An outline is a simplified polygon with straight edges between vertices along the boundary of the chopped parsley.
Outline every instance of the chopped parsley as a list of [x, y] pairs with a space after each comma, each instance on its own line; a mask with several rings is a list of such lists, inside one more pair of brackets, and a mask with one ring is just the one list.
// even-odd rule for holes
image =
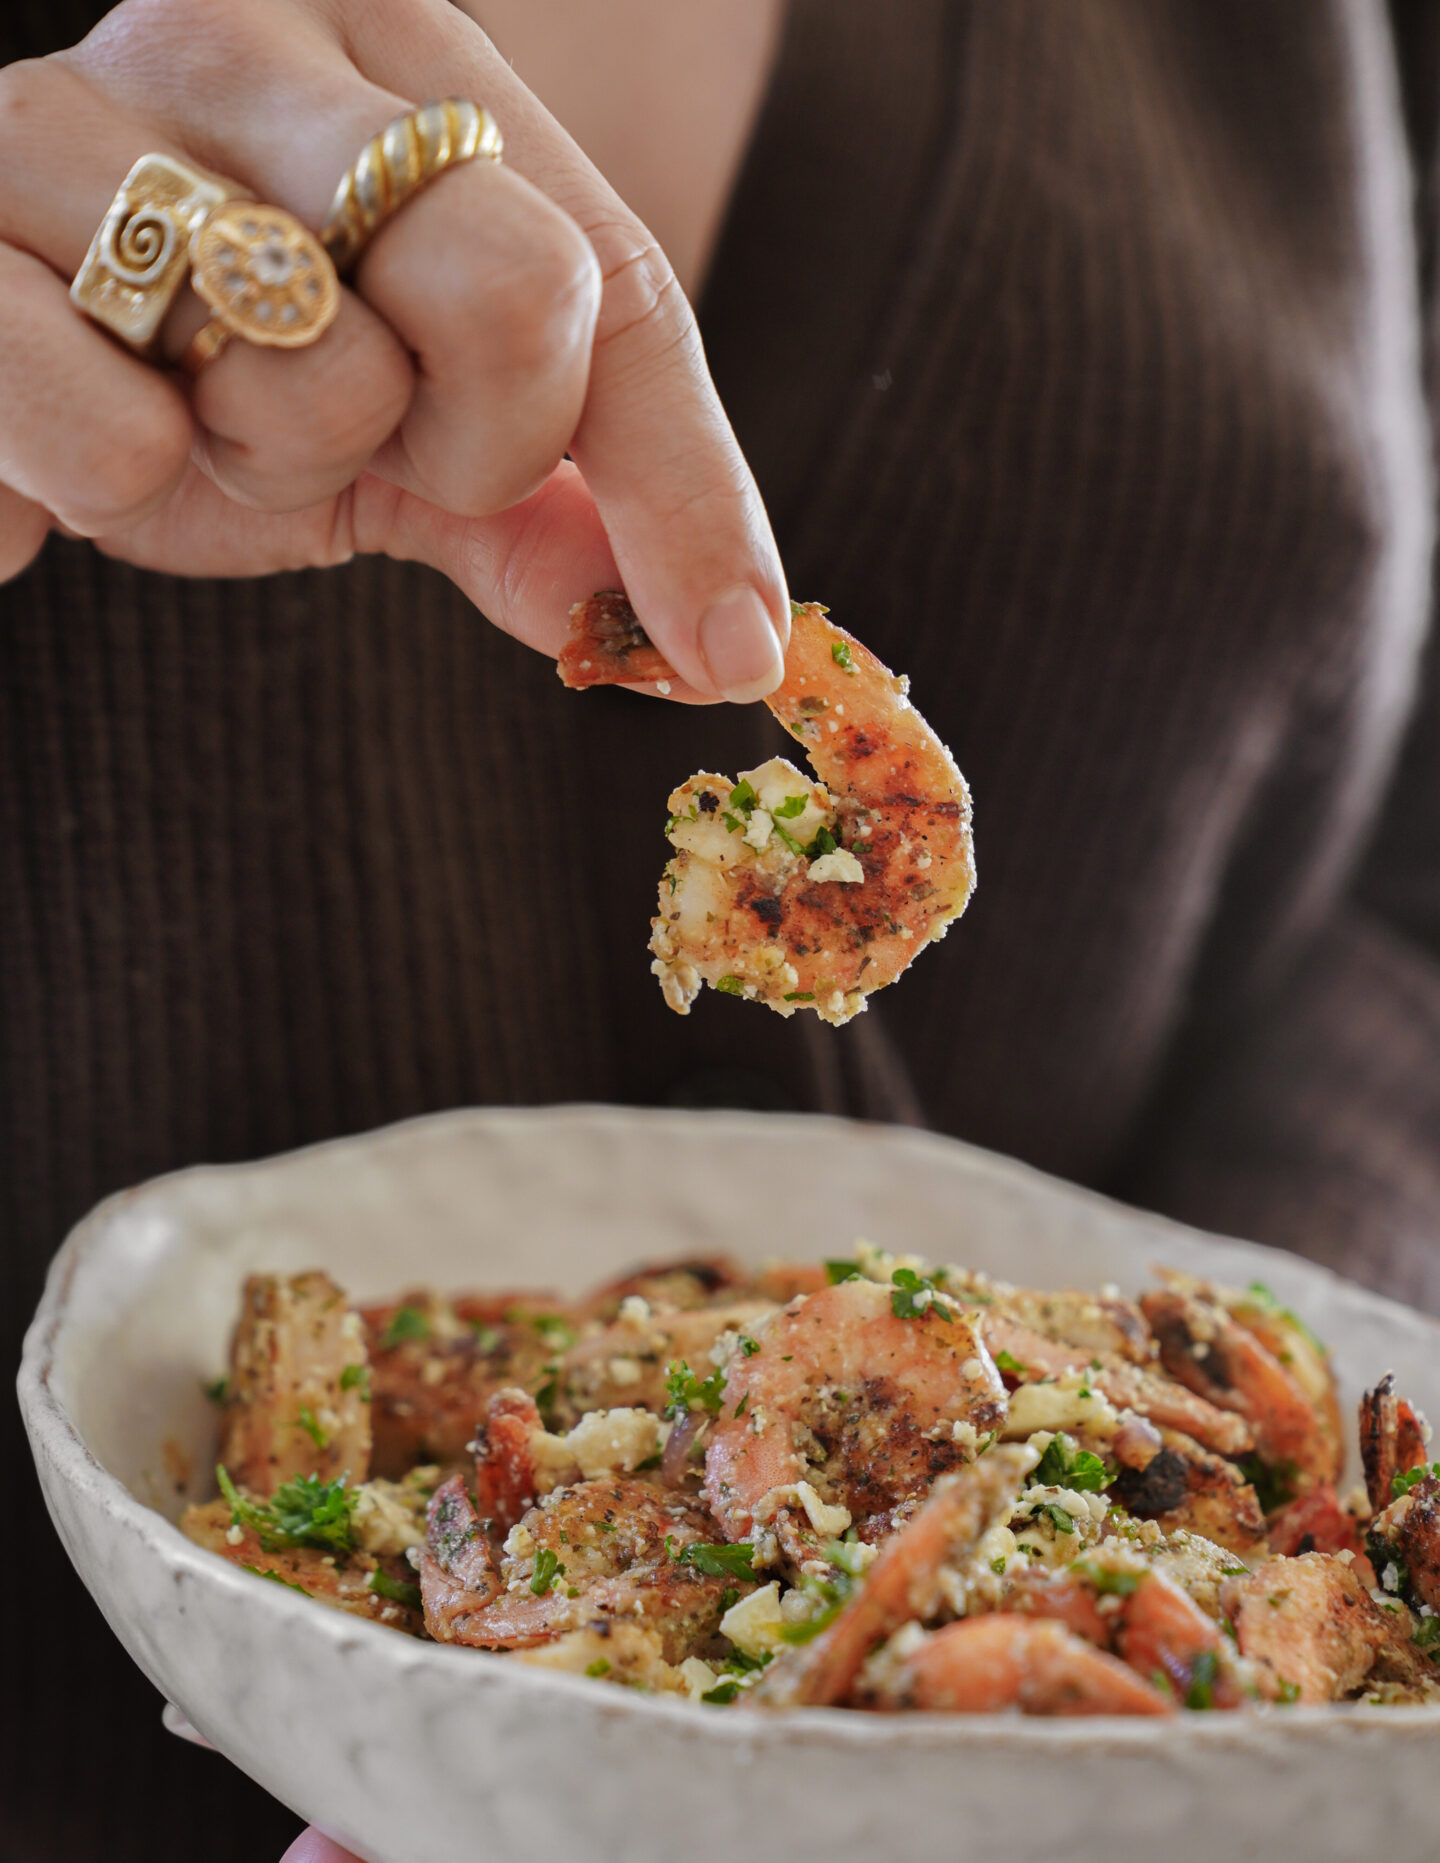
[[802, 857], [807, 853], [805, 847], [777, 821], [772, 820], [772, 831], [793, 856]]
[[1005, 1556], [998, 1556], [990, 1562], [990, 1570], [997, 1575], [1002, 1575], [1006, 1572], [1007, 1562]]
[[726, 1373], [719, 1367], [704, 1379], [698, 1378], [690, 1369], [686, 1360], [673, 1361], [667, 1368], [665, 1418], [677, 1421], [694, 1409], [701, 1408], [718, 1413], [722, 1404]]
[[553, 1549], [542, 1547], [536, 1553], [533, 1572], [530, 1582], [530, 1591], [537, 1596], [543, 1596], [553, 1588], [558, 1588], [558, 1581], [565, 1574], [567, 1569]]
[[742, 779], [731, 791], [729, 798], [730, 807], [748, 816], [756, 806], [758, 799], [757, 794], [748, 779]]
[[831, 651], [832, 659], [837, 666], [847, 671], [853, 670], [851, 652], [848, 642], [842, 641], [832, 642]]
[[995, 1357], [995, 1364], [1000, 1371], [1023, 1377], [1027, 1368], [1016, 1360], [1007, 1350], [1002, 1349]]
[[487, 1356], [493, 1353], [502, 1343], [502, 1333], [498, 1327], [470, 1318], [467, 1322], [475, 1333], [476, 1349], [482, 1354]]
[[1407, 1493], [1422, 1481], [1432, 1476], [1440, 1477], [1440, 1462], [1429, 1465], [1418, 1465], [1403, 1473], [1396, 1473], [1392, 1478], [1392, 1499], [1397, 1499]]
[[1052, 1437], [1035, 1469], [1033, 1480], [1035, 1484], [1064, 1487], [1079, 1492], [1101, 1492], [1111, 1477], [1103, 1460], [1089, 1451], [1080, 1449], [1072, 1437], [1062, 1431]]
[[784, 1624], [780, 1633], [782, 1640], [790, 1644], [804, 1644], [814, 1639], [834, 1621], [854, 1591], [855, 1583], [845, 1572], [837, 1572], [833, 1579], [819, 1579], [812, 1576], [805, 1579], [802, 1590], [821, 1608], [807, 1621]]
[[714, 987], [718, 992], [739, 996], [744, 995], [744, 986], [740, 977], [733, 973], [726, 973], [716, 980]]
[[1191, 1666], [1191, 1680], [1185, 1696], [1185, 1708], [1193, 1710], [1210, 1710], [1214, 1707], [1213, 1692], [1218, 1670], [1218, 1657], [1214, 1650], [1202, 1650], [1195, 1657]]
[[1236, 1465], [1244, 1477], [1253, 1487], [1262, 1510], [1268, 1515], [1293, 1500], [1298, 1490], [1298, 1469], [1292, 1461], [1282, 1461], [1272, 1464], [1266, 1463], [1255, 1453], [1237, 1459]]
[[749, 1393], [747, 1391], [741, 1398], [734, 1411], [734, 1416], [737, 1420], [744, 1415], [748, 1408]]
[[754, 1582], [756, 1577], [752, 1563], [754, 1548], [749, 1543], [726, 1544], [693, 1543], [683, 1547], [675, 1557], [675, 1563], [688, 1566], [705, 1576], [737, 1578], [745, 1582]]
[[807, 806], [808, 798], [803, 795], [788, 796], [771, 811], [772, 820], [779, 819], [789, 820], [801, 815]]
[[741, 1334], [738, 1339], [738, 1346], [746, 1358], [753, 1357], [761, 1350], [760, 1343], [752, 1337]]
[[829, 829], [822, 825], [811, 842], [801, 850], [808, 859], [814, 860], [836, 851], [839, 845], [837, 839]]
[[317, 1420], [312, 1409], [306, 1406], [301, 1406], [298, 1413], [298, 1426], [312, 1441], [319, 1450], [328, 1448], [329, 1438]]
[[1328, 1357], [1328, 1348], [1293, 1310], [1281, 1304], [1266, 1284], [1257, 1280], [1248, 1285], [1247, 1292], [1256, 1303], [1272, 1311], [1304, 1337], [1314, 1350], [1323, 1357]]
[[543, 1368], [543, 1381], [535, 1393], [535, 1403], [547, 1427], [555, 1420], [554, 1414], [560, 1391], [560, 1376], [561, 1368], [558, 1362], [552, 1361]]
[[853, 1578], [860, 1578], [865, 1572], [864, 1551], [858, 1541], [858, 1536], [852, 1527], [845, 1540], [828, 1542], [823, 1549], [823, 1555], [828, 1563]]
[[891, 1278], [894, 1289], [891, 1299], [892, 1314], [898, 1318], [922, 1318], [930, 1312], [947, 1323], [952, 1323], [953, 1317], [944, 1304], [936, 1301], [935, 1296], [938, 1290], [934, 1281], [907, 1268], [896, 1268]]
[[763, 1651], [759, 1657], [753, 1657], [738, 1648], [733, 1648], [731, 1655], [720, 1664], [721, 1671], [737, 1675], [742, 1675], [757, 1672], [764, 1669], [773, 1659], [773, 1652]]
[[853, 1261], [837, 1260], [825, 1260], [825, 1266], [828, 1283], [834, 1285], [861, 1278], [861, 1270]]
[[1073, 1568], [1077, 1573], [1087, 1579], [1099, 1595], [1111, 1595], [1124, 1598], [1133, 1595], [1147, 1574], [1120, 1570], [1085, 1560], [1076, 1562]]
[[787, 1002], [806, 1002], [815, 1000], [815, 992], [795, 991], [785, 994], [783, 1000]]
[[1298, 1700], [1301, 1692], [1299, 1685], [1291, 1681], [1281, 1679], [1277, 1694], [1277, 1703], [1283, 1705], [1292, 1704]]
[[1037, 1519], [1043, 1516], [1049, 1518], [1056, 1531], [1065, 1534], [1073, 1534], [1075, 1530], [1074, 1520], [1071, 1514], [1057, 1503], [1051, 1502], [1043, 1502], [1035, 1505], [1032, 1510], [1032, 1516]]
[[553, 1350], [566, 1351], [576, 1343], [579, 1335], [575, 1328], [559, 1315], [535, 1315], [529, 1323]]
[[398, 1308], [389, 1320], [380, 1342], [382, 1349], [389, 1350], [407, 1341], [424, 1340], [429, 1337], [430, 1327], [427, 1317], [417, 1308], [406, 1305]]
[[736, 1699], [741, 1689], [740, 1682], [733, 1680], [726, 1680], [700, 1696], [701, 1702], [711, 1705], [728, 1705]]
[[229, 1393], [229, 1376], [222, 1376], [212, 1382], [203, 1385], [204, 1394], [211, 1403], [221, 1407], [228, 1401]]
[[347, 1365], [342, 1369], [339, 1380], [339, 1387], [343, 1391], [359, 1388], [362, 1399], [369, 1401], [371, 1395], [370, 1382], [370, 1367], [366, 1364], [357, 1363]]
[[241, 1568], [258, 1577], [274, 1582], [308, 1597], [314, 1596], [304, 1586], [285, 1578], [273, 1568], [263, 1569], [251, 1564], [243, 1563]]
[[393, 1578], [382, 1569], [377, 1568], [368, 1575], [367, 1588], [373, 1593], [416, 1610], [423, 1608], [421, 1593], [416, 1585]]
[[611, 1671], [611, 1663], [605, 1657], [599, 1657], [590, 1663], [585, 1670], [586, 1675], [593, 1678], [603, 1677]]
[[347, 1553], [355, 1548], [352, 1519], [358, 1491], [349, 1488], [344, 1476], [327, 1485], [314, 1475], [301, 1476], [281, 1485], [268, 1502], [250, 1500], [238, 1491], [223, 1465], [217, 1465], [216, 1476], [222, 1495], [231, 1507], [232, 1523], [255, 1531], [265, 1551], [309, 1545]]
[[1418, 1648], [1428, 1651], [1436, 1651], [1440, 1646], [1440, 1615], [1432, 1615], [1421, 1620], [1413, 1636], [1412, 1640]]

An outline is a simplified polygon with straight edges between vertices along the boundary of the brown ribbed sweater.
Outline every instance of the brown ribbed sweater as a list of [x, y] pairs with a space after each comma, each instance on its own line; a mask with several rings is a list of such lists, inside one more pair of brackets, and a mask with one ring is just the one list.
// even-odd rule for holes
[[[798, 0], [702, 309], [714, 369], [772, 511], [795, 592], [824, 600], [913, 684], [976, 789], [980, 890], [963, 924], [850, 1030], [781, 1021], [712, 995], [683, 1023], [664, 1011], [644, 954], [668, 787], [694, 767], [743, 767], [774, 742], [764, 714], [670, 709], [611, 692], [577, 698], [428, 571], [376, 562], [256, 584], [184, 583], [130, 571], [64, 542], [0, 594], [0, 1197], [7, 1351], [65, 1227], [106, 1191], [177, 1164], [251, 1156], [456, 1102], [592, 1098], [813, 1107], [924, 1121], [1211, 1225], [1292, 1244], [1440, 1309], [1440, 674], [1423, 684], [1432, 523], [1425, 374], [1438, 6], [1421, 0], [890, 0]], [[294, 1822], [214, 1758], [161, 1737], [157, 1703], [69, 1577], [41, 1520], [12, 1418], [4, 1441], [9, 1492], [24, 1492], [3, 1638], [10, 1735], [0, 1746], [0, 1844], [8, 1858], [266, 1863]], [[84, 0], [7, 0], [0, 60], [71, 41], [98, 9]], [[1426, 708], [1394, 773], [1416, 697]]]

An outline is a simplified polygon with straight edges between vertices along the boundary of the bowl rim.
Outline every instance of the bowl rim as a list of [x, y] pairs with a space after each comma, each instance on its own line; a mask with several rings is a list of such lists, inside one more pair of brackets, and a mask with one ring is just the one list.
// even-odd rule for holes
[[42, 1297], [24, 1339], [16, 1390], [33, 1453], [91, 1510], [97, 1509], [162, 1560], [172, 1575], [220, 1589], [330, 1645], [368, 1644], [403, 1685], [411, 1672], [471, 1673], [481, 1662], [499, 1686], [583, 1700], [607, 1720], [672, 1716], [736, 1748], [778, 1740], [803, 1748], [822, 1742], [879, 1751], [915, 1745], [940, 1748], [1026, 1745], [1045, 1750], [1127, 1753], [1178, 1752], [1244, 1742], [1260, 1716], [1270, 1739], [1285, 1733], [1373, 1738], [1376, 1729], [1432, 1734], [1440, 1725], [1440, 1706], [1374, 1706], [1361, 1702], [1311, 1706], [1258, 1704], [1238, 1713], [1154, 1718], [864, 1713], [842, 1708], [802, 1708], [718, 1714], [698, 1723], [696, 1702], [597, 1686], [590, 1679], [505, 1660], [502, 1655], [420, 1641], [365, 1619], [322, 1608], [271, 1585], [257, 1591], [232, 1563], [199, 1546], [137, 1496], [96, 1458], [52, 1383], [72, 1288], [94, 1252], [103, 1247], [114, 1220], [134, 1204], [193, 1180], [242, 1179], [277, 1167], [302, 1169], [317, 1158], [388, 1147], [419, 1133], [478, 1126], [500, 1130], [560, 1119], [588, 1125], [728, 1127], [736, 1137], [783, 1122], [892, 1146], [965, 1156], [969, 1167], [1055, 1191], [1107, 1214], [1201, 1241], [1220, 1241], [1294, 1264], [1382, 1311], [1398, 1311], [1432, 1331], [1440, 1355], [1440, 1319], [1409, 1309], [1301, 1256], [1241, 1239], [1212, 1236], [1014, 1160], [932, 1131], [809, 1113], [754, 1113], [736, 1109], [653, 1108], [570, 1101], [551, 1105], [455, 1108], [243, 1162], [191, 1165], [107, 1196], [73, 1227], [50, 1264]]

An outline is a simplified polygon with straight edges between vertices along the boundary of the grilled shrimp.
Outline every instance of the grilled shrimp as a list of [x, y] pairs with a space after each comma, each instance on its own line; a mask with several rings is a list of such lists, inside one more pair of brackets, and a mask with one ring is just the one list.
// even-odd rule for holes
[[965, 1713], [993, 1713], [1015, 1708], [1028, 1715], [1163, 1715], [1173, 1712], [1173, 1703], [1125, 1663], [1069, 1631], [1061, 1624], [1005, 1612], [955, 1622], [919, 1640], [897, 1665], [878, 1704], [894, 1708]]
[[989, 1528], [1007, 1519], [1024, 1479], [1036, 1464], [1036, 1452], [1024, 1444], [994, 1448], [978, 1461], [940, 1479], [914, 1516], [884, 1543], [867, 1577], [830, 1623], [811, 1640], [775, 1663], [752, 1696], [766, 1705], [831, 1705], [847, 1697], [868, 1655], [886, 1638], [909, 1622], [932, 1616], [940, 1601], [940, 1572], [947, 1563], [965, 1558]]
[[1388, 1507], [1394, 1497], [1394, 1478], [1424, 1464], [1432, 1429], [1422, 1413], [1396, 1394], [1393, 1371], [1361, 1399], [1359, 1422], [1360, 1446], [1370, 1504], [1377, 1512]]
[[1370, 1521], [1367, 1538], [1368, 1553], [1386, 1591], [1397, 1592], [1413, 1602], [1440, 1612], [1440, 1478], [1429, 1472], [1400, 1494]]
[[1221, 1592], [1222, 1607], [1233, 1624], [1240, 1653], [1252, 1661], [1262, 1692], [1271, 1698], [1317, 1703], [1341, 1699], [1355, 1691], [1377, 1671], [1383, 1679], [1412, 1685], [1427, 1679], [1427, 1665], [1405, 1638], [1410, 1616], [1399, 1606], [1394, 1615], [1377, 1606], [1343, 1556], [1309, 1552], [1296, 1558], [1273, 1558], [1249, 1575], [1228, 1580]]
[[550, 1494], [511, 1529], [497, 1560], [459, 1475], [438, 1488], [430, 1504], [428, 1537], [420, 1568], [427, 1629], [435, 1639], [497, 1650], [542, 1644], [568, 1632], [622, 1620], [655, 1630], [664, 1660], [677, 1664], [716, 1631], [723, 1609], [723, 1593], [735, 1581], [722, 1569], [717, 1576], [684, 1560], [687, 1548], [707, 1542], [711, 1524], [701, 1508], [650, 1485], [625, 1479], [581, 1482]]
[[1003, 1366], [1008, 1382], [1022, 1386], [1062, 1377], [1067, 1373], [1084, 1371], [1087, 1382], [1117, 1407], [1133, 1410], [1157, 1426], [1181, 1431], [1205, 1447], [1227, 1457], [1243, 1453], [1254, 1445], [1245, 1419], [1212, 1403], [1181, 1384], [1129, 1360], [1092, 1356], [1084, 1349], [1062, 1343], [989, 1309], [974, 1316], [989, 1348]]
[[247, 1278], [233, 1344], [221, 1458], [237, 1482], [264, 1496], [297, 1476], [316, 1475], [327, 1482], [345, 1474], [355, 1484], [367, 1478], [371, 1455], [371, 1426], [366, 1343], [360, 1320], [349, 1308], [344, 1294], [324, 1272], [312, 1271], [289, 1279], [261, 1274]]
[[1338, 1440], [1326, 1430], [1319, 1411], [1295, 1377], [1254, 1334], [1215, 1302], [1173, 1287], [1144, 1294], [1139, 1303], [1158, 1339], [1162, 1362], [1171, 1376], [1207, 1402], [1242, 1416], [1250, 1427], [1258, 1454], [1268, 1466], [1292, 1473], [1301, 1486], [1335, 1479], [1339, 1471]]
[[816, 1545], [856, 1524], [862, 1537], [877, 1537], [942, 1474], [975, 1458], [978, 1434], [994, 1430], [1005, 1414], [1004, 1388], [993, 1361], [967, 1315], [939, 1297], [908, 1318], [895, 1314], [896, 1289], [854, 1278], [795, 1300], [771, 1321], [752, 1350], [737, 1350], [729, 1361], [720, 1414], [707, 1450], [705, 1490], [715, 1514], [731, 1541], [773, 1532], [785, 1554], [797, 1565], [813, 1555]]
[[1077, 1635], [1113, 1652], [1137, 1674], [1153, 1680], [1159, 1677], [1179, 1701], [1195, 1706], [1234, 1709], [1243, 1705], [1244, 1691], [1232, 1667], [1221, 1630], [1178, 1584], [1130, 1554], [1098, 1551], [1054, 1573], [1034, 1568], [1023, 1571], [1007, 1587], [1001, 1607], [1007, 1612], [1056, 1619]]
[[703, 985], [765, 1004], [786, 1017], [802, 1006], [838, 1026], [865, 1008], [868, 994], [894, 981], [924, 945], [942, 936], [966, 906], [975, 881], [968, 792], [953, 757], [905, 696], [907, 684], [812, 604], [794, 607], [785, 681], [765, 703], [807, 752], [818, 782], [778, 757], [734, 782], [708, 772], [692, 777], [670, 796], [668, 834], [676, 851], [662, 879], [650, 946], [665, 1000], [686, 1014]]
[[1046, 1338], [1095, 1356], [1121, 1358], [1139, 1365], [1149, 1365], [1157, 1355], [1153, 1338], [1138, 1305], [1113, 1293], [1093, 1293], [1086, 1290], [1034, 1290], [997, 1281], [982, 1273], [947, 1266], [943, 1272], [943, 1286], [966, 1304], [974, 1303], [995, 1317], [1009, 1319]]

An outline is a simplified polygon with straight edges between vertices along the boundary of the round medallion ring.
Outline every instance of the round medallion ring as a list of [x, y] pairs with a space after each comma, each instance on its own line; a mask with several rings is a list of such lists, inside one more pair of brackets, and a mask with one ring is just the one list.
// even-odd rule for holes
[[189, 248], [192, 288], [211, 309], [211, 317], [185, 352], [184, 365], [193, 373], [220, 353], [233, 336], [260, 346], [299, 348], [315, 342], [334, 320], [340, 306], [340, 287], [335, 268], [320, 241], [288, 211], [268, 204], [232, 199], [213, 209], [193, 233]]

